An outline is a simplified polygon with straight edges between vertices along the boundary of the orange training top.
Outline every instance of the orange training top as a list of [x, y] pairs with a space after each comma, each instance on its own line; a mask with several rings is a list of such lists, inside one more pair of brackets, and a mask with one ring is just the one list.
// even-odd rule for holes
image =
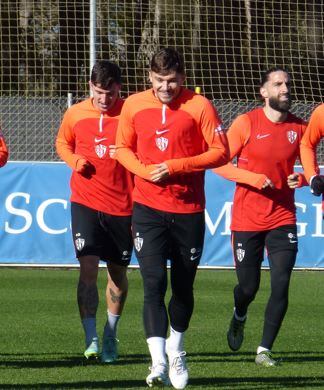
[[[131, 193], [133, 188], [132, 176], [117, 160], [109, 157], [109, 145], [114, 145], [119, 116], [124, 100], [118, 99], [112, 110], [106, 113], [102, 113], [93, 106], [91, 98], [70, 107], [65, 114], [56, 139], [56, 148], [59, 155], [73, 170], [71, 181], [71, 201], [78, 203], [99, 211], [114, 215], [130, 215], [132, 211]], [[89, 178], [75, 171], [78, 161], [83, 157], [95, 167], [95, 172]]]
[[2, 167], [7, 163], [8, 157], [8, 149], [2, 133], [1, 126], [0, 128], [0, 167]]
[[320, 141], [324, 136], [324, 104], [321, 104], [314, 110], [310, 118], [310, 120], [304, 135], [301, 142], [301, 160], [305, 173], [306, 179], [309, 181], [311, 177], [319, 173], [319, 168], [317, 163], [316, 154], [316, 148]]
[[[152, 89], [132, 95], [126, 100], [121, 113], [116, 140], [118, 160], [128, 169], [135, 174], [135, 186], [132, 199], [137, 202], [162, 211], [180, 213], [190, 213], [203, 211], [205, 206], [204, 185], [204, 170], [224, 164], [228, 161], [228, 149], [226, 136], [223, 132], [221, 122], [213, 105], [205, 98], [183, 87], [178, 97], [168, 105], [162, 103], [156, 98]], [[170, 176], [163, 181], [156, 183], [150, 181], [150, 172], [155, 169], [155, 165], [164, 162], [168, 165]]]
[[[306, 126], [305, 122], [289, 113], [285, 122], [277, 123], [272, 122], [266, 117], [263, 108], [258, 108], [236, 118], [227, 133], [231, 159], [237, 156], [238, 168], [230, 163], [223, 167], [218, 168], [213, 171], [230, 180], [237, 182], [233, 204], [231, 230], [236, 231], [260, 231], [272, 229], [283, 225], [296, 223], [294, 196], [294, 191], [288, 187], [287, 178], [293, 171], [294, 163], [299, 154], [299, 145]], [[267, 176], [274, 184], [275, 188], [261, 189]]]

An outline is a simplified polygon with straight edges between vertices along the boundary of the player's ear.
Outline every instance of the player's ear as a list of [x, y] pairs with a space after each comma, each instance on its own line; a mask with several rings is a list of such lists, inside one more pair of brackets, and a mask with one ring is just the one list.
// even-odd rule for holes
[[153, 82], [152, 73], [153, 72], [149, 71], [149, 81], [152, 83]]
[[267, 98], [268, 96], [268, 95], [267, 91], [265, 87], [261, 87], [260, 90], [260, 94], [262, 98]]

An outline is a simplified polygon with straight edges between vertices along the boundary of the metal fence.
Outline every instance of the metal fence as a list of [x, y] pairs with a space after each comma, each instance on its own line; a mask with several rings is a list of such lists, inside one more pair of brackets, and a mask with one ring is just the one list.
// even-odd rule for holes
[[[68, 97], [64, 98], [35, 98], [13, 97], [2, 97], [0, 100], [0, 116], [3, 129], [10, 151], [10, 160], [17, 161], [58, 161], [59, 159], [55, 151], [55, 138], [64, 112], [68, 105]], [[214, 100], [214, 103], [226, 128], [227, 128], [237, 115], [255, 108], [260, 103], [256, 101], [245, 102], [241, 100]], [[292, 112], [305, 120], [309, 119], [310, 114], [314, 108], [314, 104], [305, 104], [297, 101], [292, 107]], [[318, 159], [320, 164], [324, 164], [324, 144], [323, 139], [318, 149]]]
[[[158, 0], [81, 0], [0, 0], [0, 122], [10, 149], [10, 159], [16, 161], [58, 161], [54, 146], [54, 141], [63, 113], [67, 107], [67, 95], [70, 91], [77, 100], [88, 94], [88, 80], [93, 61], [97, 59], [108, 58], [119, 64], [123, 74], [122, 92], [124, 97], [149, 87], [148, 72], [149, 62], [156, 49], [163, 46], [174, 46], [183, 54], [186, 70], [186, 84], [188, 88], [200, 87], [204, 96], [214, 101], [226, 126], [239, 114], [255, 107], [258, 103], [260, 74], [274, 66], [282, 66], [290, 70], [292, 81], [292, 96], [297, 102], [292, 110], [307, 120], [315, 104], [322, 103], [324, 87], [323, 29], [324, 9], [323, 2], [316, 0], [273, 0], [253, 1], [231, 0], [188, 0], [184, 1]], [[319, 163], [324, 164], [323, 141], [318, 150]]]

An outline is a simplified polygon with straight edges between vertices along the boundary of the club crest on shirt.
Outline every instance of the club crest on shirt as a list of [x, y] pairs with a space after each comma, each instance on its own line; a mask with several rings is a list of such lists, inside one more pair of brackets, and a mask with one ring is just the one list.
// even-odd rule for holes
[[75, 241], [75, 245], [78, 251], [81, 251], [83, 248], [85, 244], [85, 239], [81, 238], [77, 238]]
[[139, 233], [136, 233], [136, 236], [134, 240], [134, 245], [136, 249], [138, 252], [142, 249], [143, 243], [143, 238], [139, 237]]
[[95, 151], [97, 155], [99, 158], [103, 158], [105, 156], [107, 149], [108, 148], [104, 145], [100, 144], [96, 145], [95, 146]]
[[245, 254], [245, 250], [244, 250], [240, 248], [241, 249], [237, 249], [236, 252], [236, 256], [238, 261], [241, 262], [242, 262], [242, 261], [244, 258]]
[[163, 137], [158, 137], [160, 138], [156, 138], [155, 143], [156, 141], [156, 145], [162, 152], [166, 150], [168, 146], [168, 139]]
[[291, 130], [287, 131], [287, 137], [290, 143], [292, 144], [296, 141], [297, 137], [297, 132], [293, 131], [294, 130]]

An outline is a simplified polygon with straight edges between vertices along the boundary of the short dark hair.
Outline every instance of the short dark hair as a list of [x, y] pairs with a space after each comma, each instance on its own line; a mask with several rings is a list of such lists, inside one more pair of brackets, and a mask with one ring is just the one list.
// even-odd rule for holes
[[182, 55], [175, 49], [166, 47], [161, 49], [153, 55], [150, 66], [151, 71], [160, 74], [164, 75], [174, 71], [181, 74], [184, 74], [184, 63]]
[[92, 69], [90, 80], [91, 80], [92, 84], [96, 85], [100, 85], [101, 88], [106, 90], [110, 88], [113, 83], [121, 84], [122, 82], [121, 75], [121, 71], [118, 65], [114, 63], [107, 60], [99, 60], [95, 62], [95, 63]]
[[290, 78], [290, 74], [288, 70], [283, 67], [277, 66], [269, 68], [267, 71], [265, 71], [261, 77], [260, 86], [261, 87], [263, 87], [265, 83], [269, 80], [269, 77], [271, 73], [280, 71], [285, 72]]

